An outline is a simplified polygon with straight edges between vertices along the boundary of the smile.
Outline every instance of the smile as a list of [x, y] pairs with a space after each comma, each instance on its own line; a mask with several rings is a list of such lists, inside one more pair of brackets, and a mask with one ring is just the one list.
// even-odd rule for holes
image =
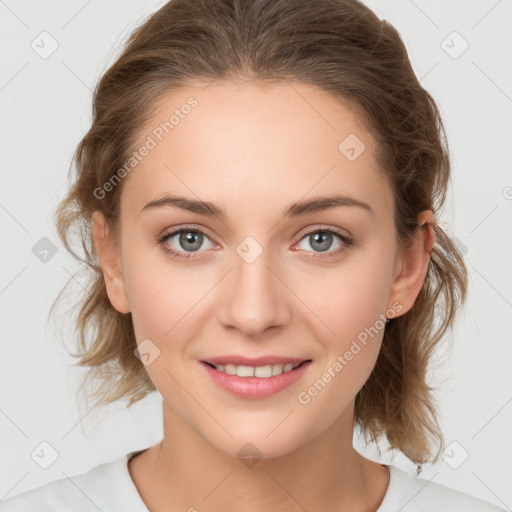
[[242, 398], [253, 399], [262, 399], [279, 393], [294, 384], [303, 377], [312, 362], [310, 359], [294, 362], [289, 362], [285, 364], [269, 364], [254, 366], [229, 363], [224, 364], [200, 361], [200, 365], [206, 372], [211, 380], [219, 389]]

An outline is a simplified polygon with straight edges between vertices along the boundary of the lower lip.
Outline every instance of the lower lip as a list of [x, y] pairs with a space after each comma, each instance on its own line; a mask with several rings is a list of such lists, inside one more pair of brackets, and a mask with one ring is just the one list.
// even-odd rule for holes
[[290, 371], [274, 376], [268, 378], [248, 377], [241, 377], [234, 375], [230, 375], [224, 372], [219, 371], [202, 361], [201, 364], [206, 370], [208, 374], [215, 383], [225, 390], [237, 396], [252, 399], [258, 399], [268, 397], [276, 394], [292, 385], [300, 379], [304, 374], [311, 362], [311, 361], [303, 363], [298, 367]]

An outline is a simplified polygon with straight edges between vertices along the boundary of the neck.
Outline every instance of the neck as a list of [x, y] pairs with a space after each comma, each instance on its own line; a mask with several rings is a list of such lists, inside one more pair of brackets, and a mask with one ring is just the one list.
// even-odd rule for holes
[[[243, 458], [227, 454], [214, 446], [198, 433], [190, 428], [164, 404], [164, 439], [129, 462], [129, 470], [142, 498], [149, 509], [156, 512], [171, 509], [197, 511], [206, 509], [210, 512], [225, 511], [227, 507], [251, 512], [335, 510], [340, 511], [376, 510], [384, 497], [389, 481], [389, 475], [386, 468], [361, 456], [352, 446], [353, 428], [353, 410], [344, 413], [324, 432], [293, 450], [281, 456], [269, 458]], [[246, 451], [251, 452], [251, 448], [246, 447]]]

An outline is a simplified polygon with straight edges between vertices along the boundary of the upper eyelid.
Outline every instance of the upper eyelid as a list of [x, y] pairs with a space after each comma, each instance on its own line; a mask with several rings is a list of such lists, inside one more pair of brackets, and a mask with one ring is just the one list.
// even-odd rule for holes
[[341, 236], [344, 236], [348, 238], [352, 238], [352, 234], [348, 230], [341, 228], [328, 225], [324, 224], [317, 224], [316, 227], [313, 225], [304, 228], [298, 232], [296, 236], [300, 235], [301, 240], [305, 236], [313, 232], [325, 230], [331, 230]]
[[200, 233], [204, 235], [208, 238], [213, 242], [212, 237], [206, 232], [205, 232], [204, 228], [194, 227], [196, 226], [185, 225], [187, 226], [183, 226], [175, 228], [171, 228], [167, 231], [166, 229], [159, 238], [168, 238], [182, 232], [187, 231], [195, 231]]

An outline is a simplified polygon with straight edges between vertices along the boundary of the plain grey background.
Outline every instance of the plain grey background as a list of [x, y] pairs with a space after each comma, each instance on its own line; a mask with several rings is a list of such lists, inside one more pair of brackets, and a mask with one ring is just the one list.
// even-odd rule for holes
[[[129, 411], [121, 404], [106, 411], [81, 411], [75, 401], [80, 372], [64, 349], [54, 320], [47, 322], [49, 308], [59, 291], [80, 266], [65, 252], [57, 236], [51, 215], [66, 191], [68, 169], [74, 149], [90, 125], [91, 88], [117, 54], [124, 39], [144, 18], [166, 2], [131, 0], [47, 2], [0, 0], [0, 126], [1, 152], [0, 223], [2, 237], [0, 275], [0, 498], [11, 496], [53, 480], [81, 473], [96, 465], [161, 440], [161, 398], [156, 393]], [[512, 272], [510, 262], [512, 251], [512, 137], [511, 0], [364, 0], [366, 4], [396, 27], [406, 43], [415, 72], [440, 106], [449, 138], [453, 169], [452, 187], [441, 219], [463, 251], [470, 275], [469, 299], [431, 372], [431, 384], [439, 388], [437, 396], [448, 449], [439, 465], [424, 468], [421, 476], [463, 491], [507, 509], [512, 509], [512, 371], [512, 343], [509, 326], [512, 304]], [[414, 472], [414, 465], [404, 457], [391, 458], [383, 452], [381, 460]], [[60, 318], [56, 323], [72, 347], [73, 327]], [[362, 446], [355, 438], [359, 451], [377, 460], [375, 449]], [[76, 291], [87, 283], [78, 274], [73, 281]], [[55, 460], [38, 460], [35, 453], [55, 454]]]

